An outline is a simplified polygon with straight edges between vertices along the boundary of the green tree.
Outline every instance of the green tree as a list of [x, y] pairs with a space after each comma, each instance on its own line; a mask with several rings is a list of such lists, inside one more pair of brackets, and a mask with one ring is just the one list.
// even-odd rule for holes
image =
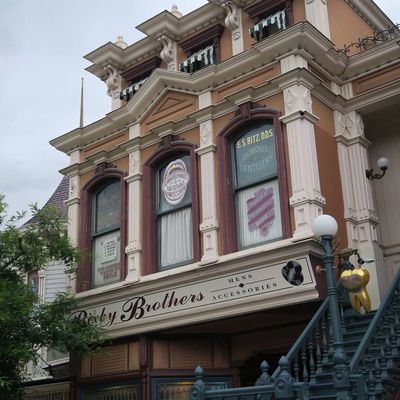
[[25, 213], [19, 213], [11, 217], [7, 217], [7, 205], [4, 200], [4, 196], [0, 194], [0, 399], [18, 399], [22, 393], [25, 366], [28, 362], [36, 360], [38, 350], [44, 346], [74, 355], [87, 354], [99, 346], [104, 337], [101, 327], [88, 324], [68, 317], [78, 305], [77, 299], [67, 293], [60, 293], [52, 303], [40, 303], [31, 286], [25, 282], [28, 272], [44, 268], [49, 261], [63, 261], [70, 270], [79, 260], [80, 254], [71, 244], [65, 231], [67, 221], [60, 211], [48, 205], [39, 211], [35, 205], [31, 207], [32, 219], [21, 228], [17, 227]]

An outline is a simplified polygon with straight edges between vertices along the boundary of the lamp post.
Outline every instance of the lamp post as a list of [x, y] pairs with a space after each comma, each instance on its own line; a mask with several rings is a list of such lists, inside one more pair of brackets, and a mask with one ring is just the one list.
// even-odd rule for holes
[[334, 255], [333, 257], [332, 238], [337, 234], [338, 226], [336, 220], [332, 217], [328, 215], [320, 215], [314, 221], [312, 225], [312, 229], [314, 233], [319, 239], [324, 251], [323, 261], [324, 261], [327, 285], [327, 289], [329, 302], [330, 318], [333, 342], [333, 347], [334, 351], [333, 356], [333, 379], [336, 390], [338, 400], [346, 400], [351, 398], [351, 390], [349, 366], [344, 349], [343, 336], [340, 317], [338, 297], [338, 292], [334, 278], [333, 268]]

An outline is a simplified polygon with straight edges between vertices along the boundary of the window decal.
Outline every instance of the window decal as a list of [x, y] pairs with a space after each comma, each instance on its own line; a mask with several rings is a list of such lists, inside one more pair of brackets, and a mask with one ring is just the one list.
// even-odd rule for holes
[[163, 180], [161, 185], [161, 189], [165, 199], [169, 204], [174, 205], [181, 203], [186, 193], [188, 186], [190, 178], [186, 168], [185, 164], [180, 158], [169, 163], [164, 173]]
[[250, 231], [253, 231], [259, 228], [262, 236], [267, 236], [269, 232], [269, 229], [275, 219], [275, 213], [273, 191], [272, 186], [267, 188], [262, 188], [255, 193], [253, 198], [250, 198], [247, 202], [248, 226]]

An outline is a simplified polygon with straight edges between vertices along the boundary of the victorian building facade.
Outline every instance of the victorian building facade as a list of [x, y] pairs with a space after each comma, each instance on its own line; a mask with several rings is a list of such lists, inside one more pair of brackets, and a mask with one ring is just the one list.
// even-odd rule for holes
[[[112, 109], [104, 118], [52, 140], [51, 145], [70, 156], [70, 165], [62, 171], [69, 179], [69, 237], [90, 255], [69, 280], [69, 288], [79, 296], [82, 305], [74, 317], [103, 324], [113, 344], [93, 356], [73, 361], [71, 391], [75, 399], [111, 399], [114, 394], [126, 399], [186, 399], [195, 367], [200, 364], [207, 371], [206, 379], [211, 388], [252, 385], [258, 376], [260, 360], [267, 359], [272, 365], [289, 349], [326, 295], [324, 277], [315, 273], [322, 253], [310, 227], [314, 219], [322, 213], [332, 214], [340, 224], [336, 247], [358, 249], [362, 257], [377, 261], [367, 264], [372, 279], [369, 287], [373, 308], [377, 307], [400, 261], [399, 211], [397, 205], [400, 195], [398, 122], [400, 98], [399, 31], [372, 0], [209, 0], [208, 4], [188, 14], [165, 10], [137, 27], [146, 37], [129, 46], [120, 38], [97, 49], [85, 56], [91, 63], [87, 70], [105, 82]], [[369, 181], [364, 172], [380, 155], [386, 155], [392, 164], [383, 180]]]

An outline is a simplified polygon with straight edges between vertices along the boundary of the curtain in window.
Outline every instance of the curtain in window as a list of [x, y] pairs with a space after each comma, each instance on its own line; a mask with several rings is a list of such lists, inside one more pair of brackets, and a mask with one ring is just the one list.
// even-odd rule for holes
[[163, 268], [172, 266], [193, 259], [192, 219], [191, 206], [183, 209], [161, 216], [159, 221], [160, 225], [160, 267]]
[[282, 229], [280, 203], [279, 193], [278, 180], [268, 182], [246, 189], [240, 190], [237, 194], [238, 226], [238, 230], [239, 246], [242, 248], [260, 243], [282, 238]]

